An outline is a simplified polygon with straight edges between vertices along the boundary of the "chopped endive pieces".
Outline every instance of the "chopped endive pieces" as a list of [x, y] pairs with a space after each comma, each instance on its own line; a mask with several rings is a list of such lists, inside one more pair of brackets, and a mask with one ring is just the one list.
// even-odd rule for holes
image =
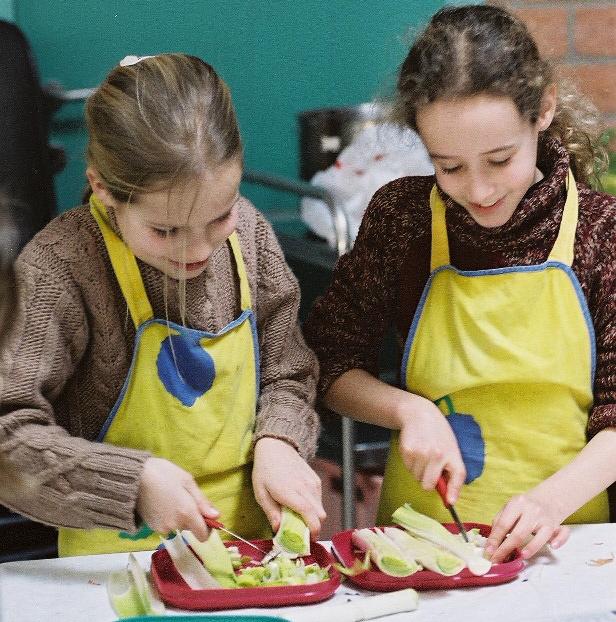
[[413, 560], [404, 555], [396, 545], [384, 534], [378, 530], [373, 531], [367, 528], [353, 530], [352, 539], [353, 543], [359, 548], [370, 553], [370, 558], [382, 572], [390, 576], [399, 577], [406, 577], [420, 570], [420, 566]]
[[285, 557], [292, 559], [310, 554], [310, 535], [309, 530], [302, 517], [294, 511], [286, 507], [283, 507], [280, 525], [273, 539], [273, 550], [281, 550]]
[[173, 538], [163, 540], [163, 544], [170, 556], [177, 571], [190, 588], [194, 589], [198, 589], [221, 588], [220, 584], [212, 577], [203, 565], [191, 551], [180, 534]]
[[300, 559], [293, 560], [280, 556], [275, 561], [270, 561], [267, 565], [243, 568], [239, 572], [237, 579], [238, 584], [242, 587], [259, 587], [314, 584], [329, 579], [328, 568], [322, 568], [316, 563], [306, 564]]
[[186, 530], [182, 531], [182, 535], [186, 541], [201, 560], [207, 570], [218, 583], [223, 587], [233, 588], [236, 587], [236, 579], [230, 552], [225, 546], [217, 530], [212, 529], [208, 538], [205, 542], [199, 541], [190, 530]]
[[491, 562], [483, 557], [480, 550], [473, 544], [464, 542], [461, 538], [453, 534], [435, 520], [414, 510], [411, 505], [407, 503], [392, 514], [393, 521], [415, 536], [429, 541], [446, 549], [463, 560], [472, 574], [479, 576], [486, 574], [491, 569]]
[[333, 566], [343, 575], [352, 577], [360, 574], [369, 570], [371, 566], [370, 559], [370, 553], [367, 551], [362, 562], [359, 559], [355, 558], [353, 565], [350, 567], [344, 566], [336, 562], [333, 563]]
[[414, 559], [424, 568], [446, 576], [452, 576], [458, 574], [465, 566], [464, 561], [450, 552], [430, 542], [415, 537], [403, 530], [393, 527], [385, 527], [384, 532], [398, 547], [402, 552], [410, 556]]

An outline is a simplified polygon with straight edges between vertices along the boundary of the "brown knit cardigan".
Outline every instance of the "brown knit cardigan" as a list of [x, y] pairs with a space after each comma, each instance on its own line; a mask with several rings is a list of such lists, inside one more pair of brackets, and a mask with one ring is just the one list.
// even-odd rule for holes
[[[127, 530], [135, 529], [135, 506], [140, 476], [148, 453], [94, 442], [117, 398], [130, 365], [136, 332], [110, 264], [99, 229], [87, 207], [79, 207], [57, 217], [27, 245], [16, 263], [19, 297], [13, 325], [0, 360], [0, 458], [26, 477], [23, 481], [12, 477], [10, 487], [3, 485], [0, 473], [0, 502], [23, 514], [53, 525], [82, 528], [105, 527]], [[306, 346], [297, 324], [299, 289], [268, 222], [247, 200], [242, 199], [237, 230], [246, 266], [257, 323], [261, 360], [261, 380], [255, 439], [270, 435], [288, 441], [307, 459], [315, 453], [319, 424], [313, 407], [318, 369], [315, 356]], [[212, 255], [206, 272], [186, 283], [186, 324], [191, 327], [215, 333], [239, 315], [239, 289], [230, 247], [226, 243]], [[137, 261], [156, 317], [181, 323], [177, 283], [154, 268]]]

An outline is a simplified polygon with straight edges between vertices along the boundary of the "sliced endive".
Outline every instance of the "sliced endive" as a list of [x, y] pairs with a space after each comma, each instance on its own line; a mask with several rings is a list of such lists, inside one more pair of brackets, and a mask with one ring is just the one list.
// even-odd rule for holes
[[424, 568], [446, 576], [452, 576], [458, 574], [465, 566], [464, 561], [452, 553], [428, 541], [417, 538], [402, 530], [394, 527], [385, 527], [384, 532], [398, 547], [403, 553], [407, 554], [413, 558]]
[[198, 540], [191, 531], [187, 530], [182, 531], [182, 535], [193, 550], [201, 560], [208, 571], [212, 576], [222, 587], [233, 588], [237, 586], [231, 555], [225, 546], [217, 530], [212, 529], [207, 540], [203, 542]]
[[157, 616], [164, 615], [165, 607], [158, 597], [145, 572], [132, 552], [129, 556], [127, 569], [111, 573], [107, 581], [107, 590], [110, 601], [115, 612], [121, 618], [143, 615]]
[[310, 536], [308, 527], [300, 515], [287, 507], [283, 507], [280, 525], [278, 530], [273, 539], [273, 550], [281, 550], [285, 557], [292, 559], [310, 554]]
[[485, 574], [491, 569], [491, 562], [483, 557], [480, 551], [475, 545], [465, 542], [460, 538], [450, 532], [437, 521], [414, 510], [411, 505], [407, 503], [392, 514], [393, 521], [418, 538], [422, 538], [446, 549], [463, 560], [472, 574], [480, 576]]
[[177, 534], [174, 538], [163, 540], [163, 544], [170, 556], [177, 571], [190, 588], [197, 589], [220, 588], [220, 584], [212, 577], [203, 565], [191, 551], [188, 547], [181, 535]]
[[396, 577], [406, 577], [420, 570], [420, 566], [413, 560], [404, 555], [396, 545], [384, 534], [378, 530], [373, 531], [369, 528], [355, 529], [352, 535], [352, 540], [355, 545], [362, 550], [370, 553], [370, 558], [382, 572], [388, 575]]

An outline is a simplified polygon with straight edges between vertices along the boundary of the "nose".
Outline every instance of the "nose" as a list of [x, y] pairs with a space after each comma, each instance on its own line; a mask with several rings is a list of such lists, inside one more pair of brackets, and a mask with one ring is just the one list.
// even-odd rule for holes
[[214, 250], [211, 243], [205, 234], [199, 235], [186, 235], [181, 239], [176, 240], [176, 245], [174, 249], [174, 254], [178, 261], [183, 262], [190, 263], [198, 261], [202, 261], [208, 258]]
[[479, 174], [469, 174], [467, 181], [467, 198], [469, 202], [480, 205], [489, 205], [495, 201], [495, 189], [494, 185], [489, 177], [483, 174], [477, 173]]

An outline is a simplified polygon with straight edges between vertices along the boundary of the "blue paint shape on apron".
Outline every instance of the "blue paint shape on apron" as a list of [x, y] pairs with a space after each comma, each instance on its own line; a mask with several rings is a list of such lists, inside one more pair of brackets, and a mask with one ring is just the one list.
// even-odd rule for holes
[[180, 401], [184, 406], [191, 406], [212, 387], [216, 374], [214, 361], [211, 356], [201, 345], [199, 340], [181, 334], [179, 335], [171, 335], [163, 340], [157, 359], [157, 368], [159, 377], [166, 390]]

